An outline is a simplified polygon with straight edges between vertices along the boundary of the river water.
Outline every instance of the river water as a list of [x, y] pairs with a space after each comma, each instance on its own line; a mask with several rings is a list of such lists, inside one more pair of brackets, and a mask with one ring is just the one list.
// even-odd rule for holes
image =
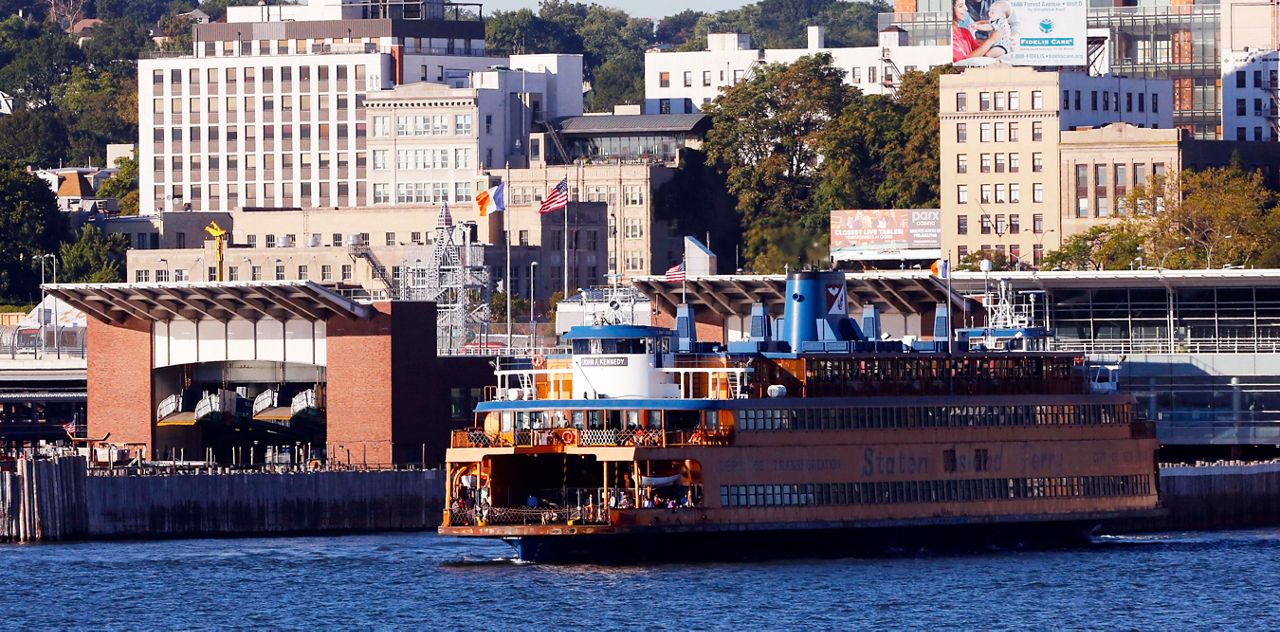
[[0, 546], [0, 629], [342, 628], [347, 629], [425, 628], [466, 630], [599, 628], [694, 629], [869, 628], [1018, 629], [1278, 629], [1280, 618], [1280, 529], [1207, 533], [1176, 533], [1102, 539], [1092, 546], [1056, 551], [988, 551], [960, 555], [919, 552], [881, 558], [615, 567], [514, 564], [503, 543], [445, 538], [430, 532], [328, 537], [228, 539]]

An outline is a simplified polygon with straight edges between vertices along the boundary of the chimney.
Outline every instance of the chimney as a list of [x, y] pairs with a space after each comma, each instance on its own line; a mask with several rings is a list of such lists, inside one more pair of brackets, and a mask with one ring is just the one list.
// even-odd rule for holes
[[807, 48], [811, 50], [825, 48], [825, 26], [807, 26], [807, 35], [808, 43]]

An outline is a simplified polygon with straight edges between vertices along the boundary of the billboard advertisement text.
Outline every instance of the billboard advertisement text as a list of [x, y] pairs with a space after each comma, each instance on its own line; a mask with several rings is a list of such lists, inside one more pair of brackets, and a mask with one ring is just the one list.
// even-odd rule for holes
[[878, 210], [840, 210], [831, 212], [831, 250], [873, 251], [924, 249], [939, 249], [941, 239], [941, 211], [936, 209], [882, 209]]
[[1012, 65], [1031, 66], [1087, 66], [1087, 0], [955, 0], [952, 7], [953, 20], [952, 39], [954, 64], [962, 66], [979, 66], [1000, 62]]

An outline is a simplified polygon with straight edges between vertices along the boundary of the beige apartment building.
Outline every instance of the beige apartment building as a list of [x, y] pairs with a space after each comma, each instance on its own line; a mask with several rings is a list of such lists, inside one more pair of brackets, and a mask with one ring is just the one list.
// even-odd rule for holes
[[1190, 136], [1185, 130], [1140, 128], [1124, 123], [1116, 123], [1100, 128], [1079, 129], [1062, 133], [1059, 153], [1061, 192], [1060, 206], [1062, 210], [1059, 230], [1067, 236], [1085, 231], [1095, 225], [1124, 217], [1128, 211], [1124, 202], [1134, 188], [1148, 184], [1153, 176], [1163, 176], [1181, 171], [1181, 143]]
[[[1062, 146], [1073, 130], [1125, 123], [1142, 130], [1172, 128], [1170, 81], [1089, 76], [1079, 72], [1041, 72], [1032, 68], [995, 65], [940, 77], [940, 201], [943, 214], [942, 249], [945, 256], [958, 261], [977, 251], [1000, 252], [1025, 265], [1038, 265], [1044, 253], [1059, 247], [1063, 238], [1081, 226], [1084, 212], [1066, 204]], [[1107, 201], [1097, 206], [1098, 195], [1087, 196], [1089, 217], [1109, 218], [1114, 192], [1106, 183]], [[1133, 166], [1120, 171], [1132, 183]], [[1134, 159], [1112, 154], [1117, 164]], [[1115, 174], [1114, 165], [1108, 164], [1105, 174]]]

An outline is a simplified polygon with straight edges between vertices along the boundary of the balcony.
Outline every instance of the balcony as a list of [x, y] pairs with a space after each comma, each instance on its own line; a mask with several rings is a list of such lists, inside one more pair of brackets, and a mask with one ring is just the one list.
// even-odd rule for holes
[[567, 447], [650, 447], [657, 448], [675, 446], [727, 446], [733, 443], [733, 429], [702, 429], [666, 430], [659, 428], [636, 428], [616, 429], [596, 428], [582, 429], [565, 427], [561, 428], [529, 429], [500, 432], [489, 432], [479, 429], [456, 430], [452, 432], [451, 448], [547, 448], [551, 451], [561, 451]]

